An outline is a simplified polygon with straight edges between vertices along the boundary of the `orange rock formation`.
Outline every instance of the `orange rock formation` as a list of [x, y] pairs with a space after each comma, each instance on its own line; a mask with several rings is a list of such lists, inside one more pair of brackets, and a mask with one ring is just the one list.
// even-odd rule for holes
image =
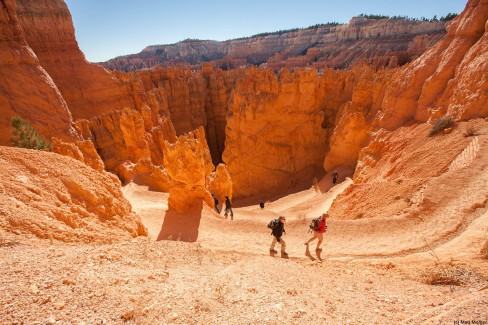
[[0, 228], [16, 233], [31, 234], [41, 238], [52, 238], [63, 241], [110, 242], [148, 234], [139, 218], [131, 210], [130, 204], [123, 196], [120, 189], [120, 182], [108, 173], [95, 171], [77, 160], [52, 153], [23, 149], [0, 147], [0, 176], [2, 181], [0, 185]]
[[[469, 185], [473, 194], [480, 192], [479, 180], [475, 179], [477, 167], [472, 170], [464, 170], [462, 178], [452, 172], [451, 162], [463, 159], [465, 150], [473, 155], [467, 163], [471, 163], [480, 147], [477, 138], [466, 137], [463, 130], [470, 125], [479, 130], [485, 128], [483, 120], [464, 123], [460, 121], [480, 117], [486, 118], [487, 82], [486, 55], [487, 41], [485, 27], [488, 20], [488, 0], [471, 0], [463, 13], [450, 23], [447, 37], [417, 60], [395, 73], [385, 93], [371, 130], [371, 137], [361, 151], [354, 176], [354, 184], [336, 200], [331, 210], [336, 216], [345, 218], [386, 217], [416, 218], [423, 215], [444, 214], [443, 206], [447, 207], [461, 195], [456, 189]], [[426, 122], [445, 115], [452, 116], [459, 123], [449, 136], [440, 135], [433, 137], [428, 136], [431, 125]], [[461, 218], [471, 211], [470, 207], [458, 208], [457, 217]], [[429, 188], [438, 188], [439, 183], [449, 191], [445, 193], [429, 192]], [[483, 202], [484, 198], [482, 193], [478, 201]]]
[[448, 114], [458, 119], [466, 119], [486, 116], [488, 112], [487, 97], [488, 81], [486, 77], [487, 61], [488, 37], [486, 31], [486, 24], [488, 16], [488, 2], [484, 0], [470, 0], [467, 5], [465, 11], [448, 25], [448, 33], [446, 37], [422, 56], [407, 67], [398, 72], [387, 89], [382, 107], [382, 112], [379, 116], [379, 126], [392, 130], [399, 127], [409, 120], [424, 121]]
[[74, 30], [70, 13], [63, 0], [51, 0], [43, 2], [35, 0], [16, 0], [17, 6], [16, 13], [26, 41], [33, 50], [43, 68], [49, 73], [67, 103], [74, 119], [87, 118], [105, 113], [117, 109], [128, 107], [135, 108], [128, 88], [119, 81], [113, 77], [100, 66], [91, 64], [86, 60], [79, 48], [74, 34]]
[[42, 136], [49, 138], [54, 135], [61, 138], [66, 139], [73, 137], [75, 133], [71, 125], [72, 121], [70, 112], [58, 88], [50, 76], [42, 67], [36, 55], [25, 39], [21, 23], [18, 18], [16, 0], [4, 0], [0, 9], [0, 28], [2, 32], [0, 36], [0, 80], [0, 108], [2, 113], [0, 120], [0, 145], [11, 145], [10, 124], [12, 117], [18, 116], [29, 121], [39, 132]]
[[272, 70], [251, 69], [246, 79], [238, 83], [231, 99], [227, 120], [226, 142], [223, 160], [227, 164], [234, 186], [234, 197], [247, 196], [266, 191], [293, 187], [300, 178], [311, 179], [321, 168], [326, 148], [327, 132], [323, 125], [325, 114], [321, 109], [325, 100], [324, 86], [316, 71], [298, 71], [293, 74], [287, 72], [281, 73], [279, 81]]
[[[30, 121], [46, 137], [54, 136], [53, 151], [72, 157], [98, 170], [105, 169], [114, 173], [126, 184], [131, 181], [167, 192], [174, 183], [185, 190], [174, 190], [171, 201], [175, 210], [187, 206], [178, 200], [175, 193], [196, 190], [195, 198], [208, 200], [205, 188], [215, 189], [205, 181], [211, 164], [204, 159], [189, 169], [200, 170], [195, 177], [183, 176], [170, 165], [190, 160], [190, 156], [205, 156], [208, 148], [214, 164], [225, 162], [228, 166], [222, 184], [232, 184], [232, 196], [248, 196], [265, 191], [271, 194], [311, 185], [313, 177], [337, 167], [355, 168], [359, 158], [355, 179], [356, 185], [376, 179], [374, 165], [390, 154], [389, 133], [411, 122], [426, 122], [446, 114], [460, 120], [487, 116], [486, 20], [488, 15], [487, 0], [470, 0], [464, 13], [449, 24], [447, 36], [419, 58], [402, 68], [377, 70], [378, 66], [397, 66], [417, 56], [443, 33], [443, 24], [384, 20], [353, 19], [348, 26], [325, 26], [287, 33], [278, 42], [287, 42], [299, 36], [310, 41], [322, 39], [323, 43], [305, 47], [293, 42], [294, 50], [271, 51], [277, 37], [273, 34], [256, 38], [252, 46], [241, 53], [257, 50], [253, 60], [261, 61], [266, 58], [271, 69], [241, 69], [229, 71], [215, 70], [210, 63], [195, 71], [188, 69], [159, 69], [129, 73], [109, 72], [86, 61], [76, 42], [70, 15], [64, 1], [4, 0], [0, 15], [0, 23], [4, 32], [0, 44], [0, 71], [7, 83], [0, 84], [0, 103], [7, 114], [0, 116], [0, 144], [9, 144], [8, 124], [12, 116], [18, 115]], [[391, 40], [404, 31], [409, 35], [408, 40], [396, 37], [397, 51], [384, 55], [378, 52], [372, 58], [353, 47], [343, 48], [355, 38], [359, 47], [374, 43], [376, 38]], [[323, 58], [330, 66], [345, 67], [353, 62], [367, 62], [371, 66], [357, 65], [347, 71], [335, 71], [327, 68], [284, 70], [277, 75], [273, 69], [283, 66], [295, 68]], [[228, 43], [229, 53], [217, 60], [229, 66], [248, 62], [233, 51], [242, 51], [251, 40], [235, 40]], [[197, 128], [201, 130], [178, 141], [176, 137]], [[192, 40], [167, 51], [173, 51], [194, 45]], [[324, 50], [337, 41], [340, 47], [328, 52]], [[145, 53], [150, 54], [160, 48], [148, 48]], [[204, 53], [208, 44], [198, 43]], [[441, 31], [428, 36], [432, 30]], [[333, 51], [342, 52], [339, 58]]]
[[216, 169], [209, 177], [207, 181], [209, 191], [213, 194], [218, 198], [220, 202], [224, 202], [227, 195], [231, 200], [233, 197], [233, 186], [232, 179], [229, 173], [225, 164], [219, 164]]
[[213, 203], [211, 195], [207, 190], [207, 179], [213, 169], [209, 150], [206, 144], [204, 129], [201, 126], [199, 129], [180, 136], [175, 143], [165, 142], [164, 165], [170, 178], [170, 186], [168, 202], [169, 208], [178, 212], [201, 208], [203, 200], [212, 207]]

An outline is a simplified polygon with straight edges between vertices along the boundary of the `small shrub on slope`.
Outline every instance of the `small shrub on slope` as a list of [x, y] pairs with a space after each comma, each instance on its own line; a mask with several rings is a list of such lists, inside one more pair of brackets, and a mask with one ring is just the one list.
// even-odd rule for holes
[[11, 119], [12, 133], [12, 143], [14, 147], [40, 150], [49, 149], [50, 145], [45, 139], [41, 137], [35, 128], [26, 121], [19, 117], [15, 117]]
[[451, 116], [446, 116], [435, 120], [429, 132], [429, 136], [433, 136], [450, 127], [454, 125], [454, 120]]

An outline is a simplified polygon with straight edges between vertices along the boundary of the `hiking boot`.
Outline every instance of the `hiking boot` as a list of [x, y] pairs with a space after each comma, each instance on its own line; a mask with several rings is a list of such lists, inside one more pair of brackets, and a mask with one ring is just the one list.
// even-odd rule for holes
[[288, 253], [284, 252], [281, 252], [281, 257], [286, 257], [284, 258], [288, 257]]
[[270, 253], [272, 253], [276, 254], [278, 252], [276, 250], [270, 249]]

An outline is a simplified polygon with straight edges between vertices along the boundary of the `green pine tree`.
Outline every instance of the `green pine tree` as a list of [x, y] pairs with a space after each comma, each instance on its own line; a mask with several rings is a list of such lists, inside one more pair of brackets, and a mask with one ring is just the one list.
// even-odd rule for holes
[[26, 121], [17, 116], [11, 119], [12, 131], [12, 143], [14, 147], [33, 149], [39, 150], [48, 149], [50, 148], [50, 144], [43, 138], [39, 134], [35, 128]]

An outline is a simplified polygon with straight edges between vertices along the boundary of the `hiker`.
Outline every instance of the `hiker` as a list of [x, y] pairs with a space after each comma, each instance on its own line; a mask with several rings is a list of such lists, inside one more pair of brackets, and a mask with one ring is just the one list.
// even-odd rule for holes
[[333, 184], [336, 184], [338, 178], [338, 174], [337, 170], [333, 172], [332, 176], [333, 180]]
[[232, 209], [231, 202], [228, 196], [225, 196], [226, 200], [225, 201], [225, 210], [224, 215], [227, 219], [228, 214], [230, 214], [231, 218], [232, 221], [233, 219], [233, 213]]
[[219, 201], [217, 197], [212, 193], [212, 195], [211, 193], [214, 203], [214, 209], [219, 215], [220, 213], [220, 211], [218, 207]]
[[308, 246], [310, 242], [315, 241], [313, 240], [318, 239], [318, 242], [316, 247], [316, 251], [319, 252], [323, 250], [320, 247], [323, 241], [323, 235], [326, 231], [327, 229], [327, 225], [326, 220], [329, 216], [329, 213], [325, 213], [319, 218], [314, 219], [310, 225], [310, 227], [314, 232], [314, 236], [308, 240], [304, 245]]
[[316, 177], [314, 177], [312, 183], [313, 181], [313, 187], [315, 191], [316, 194], [318, 194], [320, 190], [319, 188], [318, 181]]
[[286, 246], [285, 242], [282, 237], [286, 232], [284, 228], [284, 226], [286, 222], [286, 218], [283, 216], [279, 216], [279, 218], [272, 221], [275, 224], [272, 226], [272, 230], [271, 234], [273, 235], [273, 239], [270, 248], [270, 253], [276, 253], [278, 252], [274, 249], [277, 242], [281, 245], [281, 256], [283, 257], [287, 257], [288, 255], [286, 252]]
[[260, 199], [259, 205], [261, 209], [264, 209], [265, 203], [261, 200]]

